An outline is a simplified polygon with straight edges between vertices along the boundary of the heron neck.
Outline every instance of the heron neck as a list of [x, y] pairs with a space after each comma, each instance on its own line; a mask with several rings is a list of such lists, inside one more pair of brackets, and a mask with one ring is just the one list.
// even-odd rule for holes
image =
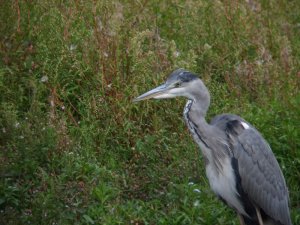
[[187, 102], [189, 102], [191, 103], [190, 110], [189, 109], [191, 116], [195, 116], [195, 119], [200, 120], [200, 118], [204, 120], [205, 121], [206, 114], [210, 103], [209, 99], [205, 98], [206, 99], [197, 98], [196, 99], [192, 99]]
[[207, 123], [205, 118], [208, 107], [209, 106], [205, 107], [206, 104], [200, 103], [199, 101], [193, 100], [188, 100], [187, 104], [186, 104], [184, 113], [186, 118], [189, 122], [191, 122], [198, 128], [201, 133], [205, 133], [206, 130], [209, 129], [210, 125]]

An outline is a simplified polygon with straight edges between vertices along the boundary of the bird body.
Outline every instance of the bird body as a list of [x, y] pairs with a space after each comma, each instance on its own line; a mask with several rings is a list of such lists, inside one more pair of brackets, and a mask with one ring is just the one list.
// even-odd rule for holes
[[[234, 169], [232, 168], [231, 159], [233, 156], [233, 154], [225, 140], [226, 137], [222, 131], [221, 133], [219, 128], [211, 126], [206, 123], [205, 119], [199, 120], [197, 125], [190, 117], [197, 116], [197, 111], [193, 111], [193, 104], [196, 104], [190, 99], [185, 106], [184, 115], [185, 120], [188, 127], [196, 143], [200, 146], [205, 162], [206, 175], [209, 181], [210, 186], [217, 196], [218, 196], [229, 205], [233, 208], [240, 211], [239, 212], [244, 215], [247, 215], [241, 202], [238, 196], [238, 192], [236, 188], [236, 179]], [[218, 134], [214, 140], [211, 140], [212, 135], [210, 133]], [[220, 149], [222, 151], [212, 151], [212, 148], [216, 149]], [[209, 138], [205, 137], [208, 135]]]
[[269, 145], [257, 130], [250, 124], [238, 116], [230, 114], [224, 114], [214, 117], [210, 123], [206, 123], [205, 116], [210, 104], [210, 95], [206, 87], [200, 79], [195, 75], [183, 69], [179, 69], [171, 73], [166, 82], [162, 85], [136, 98], [135, 101], [145, 100], [151, 98], [172, 98], [180, 96], [188, 98], [187, 102], [184, 109], [184, 118], [191, 134], [194, 140], [200, 147], [205, 163], [206, 175], [209, 181], [210, 187], [219, 198], [238, 213], [241, 224], [254, 225], [272, 224], [275, 225], [291, 225], [288, 203], [288, 192], [284, 178], [277, 161]]

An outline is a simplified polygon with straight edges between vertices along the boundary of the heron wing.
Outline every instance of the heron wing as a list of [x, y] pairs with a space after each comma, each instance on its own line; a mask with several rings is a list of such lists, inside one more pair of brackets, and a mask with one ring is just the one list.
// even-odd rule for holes
[[[259, 207], [270, 217], [286, 225], [291, 224], [289, 213], [288, 200], [288, 192], [284, 178], [278, 163], [269, 145], [257, 130], [243, 119], [235, 115], [226, 114], [214, 118], [211, 123], [211, 124], [216, 126], [228, 134], [229, 141], [233, 152], [233, 156], [237, 159], [238, 167], [238, 173], [240, 177], [243, 190], [254, 204]], [[247, 123], [248, 127], [243, 126], [243, 123]]]

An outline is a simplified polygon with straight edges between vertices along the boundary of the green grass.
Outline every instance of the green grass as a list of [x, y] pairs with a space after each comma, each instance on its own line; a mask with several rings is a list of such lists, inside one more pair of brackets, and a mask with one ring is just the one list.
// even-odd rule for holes
[[0, 100], [0, 224], [233, 224], [239, 224], [236, 215], [213, 195], [205, 176], [201, 154], [188, 133], [182, 117], [185, 100], [146, 101], [136, 105], [131, 102], [133, 98], [163, 82], [169, 72], [180, 66], [199, 74], [210, 89], [212, 102], [208, 117], [227, 112], [239, 114], [258, 128], [270, 144], [281, 166], [289, 188], [292, 224], [300, 224], [300, 120], [300, 60], [300, 18], [298, 1], [248, 1], [203, 1], [184, 0], [160, 1], [106, 1], [3, 1], [0, 10]]

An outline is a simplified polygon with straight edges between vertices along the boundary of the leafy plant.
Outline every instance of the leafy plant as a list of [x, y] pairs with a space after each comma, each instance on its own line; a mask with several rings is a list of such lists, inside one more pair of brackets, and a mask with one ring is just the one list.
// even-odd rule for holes
[[299, 6], [298, 1], [275, 2], [263, 0], [259, 1], [237, 1], [233, 2], [180, 0], [162, 1], [65, 1], [61, 3], [54, 1], [3, 1], [0, 10], [0, 151], [0, 224], [235, 224], [239, 224], [234, 213], [215, 198], [208, 185], [199, 151], [186, 130], [182, 117], [183, 99], [135, 104], [130, 102], [135, 96], [163, 82], [168, 73], [178, 67], [183, 67], [199, 74], [209, 88], [212, 98], [208, 119], [217, 114], [228, 112], [239, 114], [258, 128], [270, 144], [283, 170], [290, 192], [292, 220], [294, 224], [300, 223], [299, 212], [300, 192], [299, 188], [300, 166], [299, 108], [300, 100], [299, 58], [300, 54]]

